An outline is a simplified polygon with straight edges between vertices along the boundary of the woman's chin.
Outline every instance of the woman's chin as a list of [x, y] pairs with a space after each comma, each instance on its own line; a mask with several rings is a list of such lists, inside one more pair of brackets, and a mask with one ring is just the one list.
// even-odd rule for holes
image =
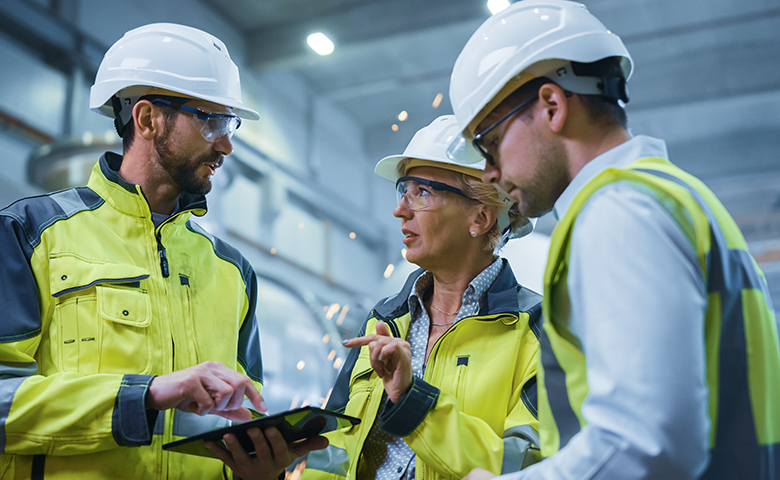
[[418, 252], [415, 252], [411, 250], [407, 250], [405, 258], [407, 262], [420, 266], [419, 263], [421, 259], [421, 254], [420, 256]]

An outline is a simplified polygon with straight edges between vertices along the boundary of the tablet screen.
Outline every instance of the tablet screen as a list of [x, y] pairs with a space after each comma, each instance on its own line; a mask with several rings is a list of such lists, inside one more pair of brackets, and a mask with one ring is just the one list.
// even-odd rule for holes
[[204, 445], [204, 440], [212, 441], [224, 448], [223, 436], [228, 433], [233, 433], [247, 453], [254, 454], [254, 445], [246, 431], [250, 428], [258, 428], [263, 429], [273, 426], [277, 428], [288, 443], [361, 423], [360, 419], [315, 407], [304, 407], [272, 415], [265, 416], [232, 426], [217, 429], [163, 445], [163, 449], [178, 452], [211, 457], [215, 457]]

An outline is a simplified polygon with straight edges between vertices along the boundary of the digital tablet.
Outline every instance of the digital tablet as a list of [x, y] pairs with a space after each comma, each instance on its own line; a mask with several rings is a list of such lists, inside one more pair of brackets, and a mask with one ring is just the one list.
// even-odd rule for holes
[[315, 407], [304, 407], [272, 415], [264, 416], [242, 423], [213, 430], [163, 445], [163, 449], [178, 452], [215, 458], [214, 454], [205, 447], [204, 441], [212, 441], [223, 448], [227, 449], [222, 437], [228, 433], [234, 433], [247, 454], [253, 454], [255, 449], [253, 443], [246, 432], [250, 428], [258, 428], [262, 430], [272, 426], [278, 429], [287, 443], [311, 437], [334, 430], [340, 429], [360, 423], [360, 419]]

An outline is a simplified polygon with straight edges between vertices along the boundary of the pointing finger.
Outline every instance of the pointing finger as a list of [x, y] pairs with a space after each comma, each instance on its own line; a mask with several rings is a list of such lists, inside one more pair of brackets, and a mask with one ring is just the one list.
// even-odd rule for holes
[[389, 331], [385, 323], [381, 321], [377, 323], [376, 328], [377, 335], [389, 337], [391, 336]]

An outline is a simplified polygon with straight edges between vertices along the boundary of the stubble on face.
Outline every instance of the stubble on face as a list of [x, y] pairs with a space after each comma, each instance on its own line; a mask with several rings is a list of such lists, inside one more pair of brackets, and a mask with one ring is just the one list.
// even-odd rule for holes
[[204, 195], [210, 192], [212, 185], [209, 175], [203, 176], [198, 173], [202, 165], [214, 165], [218, 167], [222, 165], [224, 157], [211, 149], [204, 154], [194, 157], [182, 152], [184, 148], [176, 143], [172, 138], [176, 117], [172, 118], [166, 119], [164, 131], [155, 139], [155, 150], [158, 162], [169, 176], [180, 192], [185, 192], [196, 195]]
[[[547, 143], [540, 141], [535, 141], [529, 155], [534, 158], [533, 169], [529, 178], [518, 179], [516, 184], [519, 191], [518, 206], [520, 211], [524, 216], [533, 218], [538, 217], [552, 210], [555, 203], [571, 181], [569, 171], [566, 151], [562, 144], [556, 143]], [[516, 160], [522, 162], [523, 158]]]

